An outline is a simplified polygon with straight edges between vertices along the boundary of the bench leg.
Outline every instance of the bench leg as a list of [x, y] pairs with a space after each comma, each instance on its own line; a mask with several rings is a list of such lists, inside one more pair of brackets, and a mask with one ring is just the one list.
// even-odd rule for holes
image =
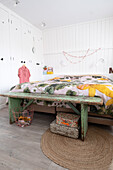
[[10, 124], [14, 123], [15, 121], [13, 115], [12, 110], [15, 110], [15, 108], [23, 109], [22, 108], [21, 104], [22, 100], [22, 99], [17, 98], [19, 99], [15, 98], [10, 98], [10, 96], [8, 100], [9, 104], [9, 118]]
[[81, 104], [81, 139], [84, 141], [88, 128], [88, 105], [86, 104]]

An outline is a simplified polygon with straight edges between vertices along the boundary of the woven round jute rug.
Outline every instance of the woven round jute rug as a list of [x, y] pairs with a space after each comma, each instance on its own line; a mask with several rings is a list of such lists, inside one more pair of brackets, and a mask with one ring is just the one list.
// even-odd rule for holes
[[58, 164], [63, 167], [72, 170], [113, 170], [113, 167], [110, 166], [113, 158], [113, 136], [103, 129], [93, 126], [89, 126], [87, 136], [86, 135], [85, 141], [81, 141], [81, 139], [74, 139], [56, 134], [52, 133], [49, 129], [43, 134], [41, 141], [41, 147], [44, 154], [50, 159], [57, 164]]

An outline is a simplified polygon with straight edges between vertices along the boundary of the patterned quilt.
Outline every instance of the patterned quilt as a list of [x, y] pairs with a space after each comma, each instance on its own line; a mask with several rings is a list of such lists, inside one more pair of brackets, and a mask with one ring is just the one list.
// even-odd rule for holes
[[[102, 97], [104, 102], [103, 106], [91, 106], [90, 109], [91, 112], [97, 112], [100, 114], [108, 114], [113, 115], [113, 81], [108, 78], [104, 77], [106, 76], [96, 75], [84, 75], [86, 76], [80, 75], [82, 76], [62, 75], [64, 76], [55, 77], [55, 78], [44, 81], [34, 82], [19, 84], [15, 86], [11, 89], [12, 92], [16, 92], [33, 93], [40, 93], [53, 94], [60, 95], [58, 94], [65, 95], [75, 96], [78, 95], [85, 96], [89, 96], [93, 97], [94, 96], [98, 96]], [[45, 103], [51, 105], [59, 105], [58, 103], [48, 102]], [[41, 101], [37, 101], [37, 103], [39, 102]]]

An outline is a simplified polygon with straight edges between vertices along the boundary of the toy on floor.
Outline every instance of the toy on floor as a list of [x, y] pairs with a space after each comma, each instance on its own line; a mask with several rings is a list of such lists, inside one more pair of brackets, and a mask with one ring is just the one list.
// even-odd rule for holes
[[13, 112], [13, 117], [14, 115], [15, 122], [18, 126], [23, 127], [31, 125], [33, 118], [33, 114], [34, 114], [33, 110], [29, 109], [31, 110], [28, 109], [23, 111], [20, 111], [17, 107], [15, 111], [11, 111]]

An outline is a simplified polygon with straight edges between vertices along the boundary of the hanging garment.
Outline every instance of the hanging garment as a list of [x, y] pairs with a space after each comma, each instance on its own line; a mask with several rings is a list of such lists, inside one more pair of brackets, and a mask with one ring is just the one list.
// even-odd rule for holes
[[29, 82], [29, 77], [31, 76], [30, 73], [29, 69], [24, 65], [18, 69], [18, 76], [20, 79], [19, 78], [19, 83], [22, 83]]

